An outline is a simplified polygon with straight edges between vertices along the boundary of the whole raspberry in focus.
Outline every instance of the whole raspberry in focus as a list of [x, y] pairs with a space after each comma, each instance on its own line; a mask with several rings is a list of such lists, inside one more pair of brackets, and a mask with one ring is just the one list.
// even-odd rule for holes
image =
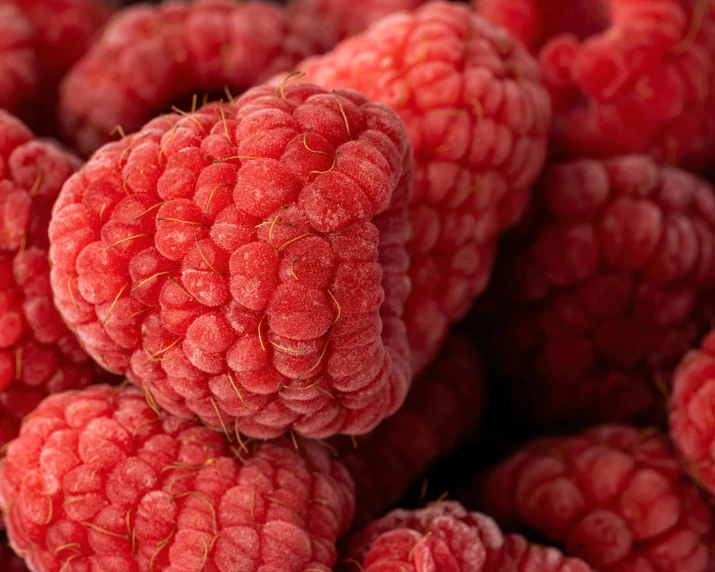
[[695, 481], [713, 497], [715, 497], [715, 419], [714, 408], [715, 382], [715, 333], [711, 333], [703, 339], [701, 346], [685, 355], [674, 375], [673, 390], [670, 401], [669, 433], [681, 457], [681, 463]]
[[269, 442], [245, 441], [236, 433], [238, 442], [229, 446], [223, 435], [195, 423], [170, 416], [162, 418], [154, 403], [149, 404], [139, 389], [95, 386], [78, 393], [64, 393], [47, 398], [29, 417], [17, 439], [10, 446], [0, 473], [0, 497], [10, 540], [35, 572], [92, 570], [101, 571], [261, 571], [302, 572], [307, 569], [329, 572], [336, 561], [335, 540], [349, 528], [354, 504], [353, 484], [345, 469], [317, 442], [285, 439]]
[[415, 381], [406, 401], [397, 413], [385, 421], [372, 432], [356, 439], [354, 448], [348, 437], [336, 437], [329, 442], [338, 451], [338, 458], [349, 470], [356, 484], [356, 515], [354, 526], [361, 527], [380, 515], [400, 500], [414, 482], [426, 473], [434, 462], [450, 453], [478, 426], [484, 410], [485, 390], [485, 377], [478, 349], [465, 338], [452, 334], [434, 363]]
[[110, 21], [101, 37], [88, 53], [69, 73], [61, 88], [61, 116], [66, 134], [81, 152], [89, 155], [117, 133], [132, 133], [154, 117], [176, 105], [181, 106], [194, 95], [200, 101], [203, 96], [238, 94], [279, 72], [291, 69], [299, 60], [330, 47], [318, 22], [300, 15], [290, 17], [281, 6], [259, 1], [239, 2], [232, 0], [169, 1], [158, 5], [143, 4], [122, 10]]
[[256, 87], [231, 104], [213, 103], [194, 113], [159, 117], [137, 133], [103, 147], [63, 189], [50, 228], [53, 289], [58, 306], [89, 352], [109, 370], [123, 374], [152, 394], [161, 407], [181, 417], [198, 417], [213, 428], [236, 426], [249, 436], [267, 438], [292, 430], [309, 437], [366, 433], [401, 406], [410, 385], [409, 350], [402, 312], [409, 291], [408, 260], [404, 245], [409, 235], [407, 211], [412, 179], [411, 149], [400, 120], [390, 108], [349, 90], [330, 92], [307, 82], [286, 82], [278, 87]]
[[343, 560], [345, 572], [354, 572], [358, 569], [364, 572], [556, 572], [591, 572], [591, 568], [581, 560], [565, 557], [556, 549], [529, 543], [518, 535], [503, 536], [498, 526], [490, 517], [476, 512], [468, 512], [457, 502], [440, 502], [422, 509], [412, 510], [398, 509], [375, 521], [350, 540], [349, 557]]
[[397, 12], [414, 10], [428, 0], [363, 0], [359, 3], [352, 0], [288, 0], [287, 5], [289, 13], [312, 18], [318, 21], [329, 33], [330, 45], [333, 46], [347, 37], [357, 34], [367, 29], [370, 25], [387, 16]]
[[551, 96], [554, 113], [553, 147], [556, 154], [564, 158], [603, 157], [632, 153], [647, 153], [659, 160], [699, 168], [715, 159], [715, 5], [706, 0], [477, 0], [476, 7], [480, 14], [506, 28], [538, 57], [543, 81]]
[[72, 65], [86, 53], [93, 39], [110, 14], [110, 3], [103, 0], [0, 0], [0, 107], [21, 115], [44, 132], [53, 130], [48, 123], [55, 120], [50, 116], [54, 111], [60, 81]]
[[569, 437], [542, 438], [529, 443], [495, 468], [488, 477], [483, 488], [483, 507], [503, 528], [528, 530], [563, 546], [567, 555], [580, 558], [600, 572], [658, 571], [663, 572], [706, 572], [712, 557], [712, 510], [705, 498], [680, 467], [668, 438], [654, 429], [643, 429], [622, 425], [603, 425]]
[[17, 435], [20, 422], [49, 393], [84, 387], [92, 381], [93, 365], [63, 321], [53, 304], [48, 259], [48, 228], [52, 206], [63, 184], [79, 165], [79, 161], [50, 140], [35, 139], [27, 127], [7, 112], [0, 110], [0, 447]]
[[34, 30], [32, 25], [18, 8], [11, 4], [3, 3], [0, 7], [0, 109], [17, 112], [21, 103], [29, 99], [34, 95], [37, 88], [38, 78], [36, 56], [34, 48]]
[[530, 187], [543, 166], [550, 121], [548, 95], [538, 81], [538, 64], [503, 32], [476, 15], [466, 6], [433, 1], [411, 14], [397, 14], [382, 20], [362, 34], [346, 40], [331, 53], [302, 62], [297, 69], [307, 74], [307, 78], [327, 87], [355, 88], [372, 99], [390, 104], [405, 122], [414, 150], [416, 175], [413, 200], [409, 210], [413, 234], [409, 246], [413, 289], [405, 314], [412, 352], [412, 364], [416, 375], [436, 356], [451, 323], [463, 317], [474, 298], [484, 290], [490, 278], [498, 236], [520, 219], [529, 200]]
[[514, 404], [536, 423], [561, 427], [637, 417], [663, 419], [665, 386], [680, 358], [709, 328], [715, 275], [715, 198], [711, 185], [677, 168], [662, 167], [646, 156], [631, 155], [603, 161], [579, 160], [555, 164], [548, 169], [535, 192], [537, 200], [526, 224], [506, 244], [492, 284], [495, 304], [486, 315], [496, 323], [494, 340], [499, 368], [507, 375]]

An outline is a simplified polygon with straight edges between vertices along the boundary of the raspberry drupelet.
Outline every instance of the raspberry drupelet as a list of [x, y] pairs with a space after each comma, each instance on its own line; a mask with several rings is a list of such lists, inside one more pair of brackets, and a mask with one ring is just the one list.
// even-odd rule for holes
[[79, 167], [79, 161], [63, 149], [48, 140], [36, 139], [25, 125], [7, 112], [0, 110], [0, 447], [17, 435], [20, 422], [48, 393], [84, 387], [91, 382], [94, 366], [53, 305], [48, 258], [48, 228], [52, 206], [64, 182]]
[[172, 106], [180, 106], [195, 93], [200, 101], [204, 95], [240, 93], [279, 72], [291, 69], [299, 60], [330, 47], [322, 37], [324, 33], [317, 23], [301, 15], [289, 16], [281, 6], [259, 1], [240, 3], [232, 0], [167, 1], [158, 5], [144, 4], [122, 10], [110, 21], [101, 37], [88, 53], [69, 73], [61, 88], [61, 116], [66, 134], [82, 153], [89, 154], [122, 132], [131, 133], [160, 113], [169, 111]]
[[529, 543], [519, 535], [503, 535], [496, 523], [488, 516], [475, 512], [469, 512], [457, 502], [439, 502], [417, 510], [398, 509], [371, 523], [361, 532], [350, 539], [347, 558], [343, 560], [343, 572], [453, 572], [593, 572], [583, 560], [565, 557], [559, 550]]
[[233, 103], [212, 103], [197, 112], [158, 117], [137, 133], [102, 147], [79, 173], [66, 184], [55, 209], [50, 230], [54, 296], [67, 321], [97, 361], [152, 393], [161, 407], [181, 417], [196, 416], [215, 429], [234, 425], [252, 437], [270, 438], [292, 430], [309, 437], [366, 433], [401, 406], [410, 385], [409, 350], [402, 314], [409, 287], [406, 242], [409, 236], [407, 213], [412, 177], [411, 148], [399, 118], [390, 108], [349, 90], [328, 92], [312, 83], [287, 81], [277, 87], [255, 87]]
[[425, 0], [363, 0], [359, 3], [352, 0], [288, 0], [287, 7], [289, 13], [308, 17], [316, 20], [330, 33], [329, 38], [331, 47], [346, 38], [361, 32], [377, 21], [391, 14], [402, 11], [414, 10], [427, 1]]
[[631, 155], [603, 161], [577, 160], [551, 165], [534, 193], [537, 199], [526, 223], [505, 244], [493, 283], [494, 304], [486, 313], [495, 323], [494, 344], [499, 368], [506, 374], [514, 405], [539, 425], [561, 426], [639, 418], [663, 420], [670, 376], [682, 356], [709, 328], [715, 282], [715, 195], [712, 187], [703, 180], [674, 167], [659, 166], [647, 156]]
[[356, 484], [356, 514], [354, 526], [360, 527], [382, 514], [401, 499], [411, 485], [426, 473], [431, 465], [454, 450], [479, 424], [484, 408], [486, 379], [478, 349], [463, 336], [451, 334], [436, 361], [415, 382], [403, 407], [372, 432], [356, 439], [354, 447], [347, 437], [336, 437], [329, 442], [337, 450], [339, 460], [348, 468]]
[[599, 572], [706, 572], [712, 560], [712, 510], [704, 496], [682, 469], [667, 436], [654, 429], [644, 429], [623, 425], [603, 425], [573, 436], [544, 438], [528, 443], [496, 467], [488, 476], [483, 486], [483, 507], [505, 530], [528, 530], [564, 547], [565, 554], [582, 559]]
[[715, 497], [715, 418], [713, 405], [715, 390], [715, 334], [710, 333], [704, 339], [698, 349], [694, 349], [685, 355], [674, 375], [673, 390], [669, 405], [669, 433], [680, 455], [682, 464], [692, 477], [711, 497]]
[[553, 151], [562, 158], [605, 157], [631, 153], [649, 153], [659, 160], [697, 168], [707, 165], [715, 155], [715, 7], [707, 0], [476, 0], [476, 11], [508, 30], [538, 57], [543, 81], [551, 96], [554, 113]]
[[115, 389], [108, 386], [93, 386], [81, 392], [50, 396], [32, 413], [9, 448], [0, 473], [0, 498], [11, 543], [35, 572], [65, 571], [180, 572], [234, 572], [238, 570], [261, 572], [330, 572], [337, 559], [335, 542], [349, 527], [354, 506], [353, 484], [345, 468], [331, 458], [327, 449], [316, 442], [283, 438], [268, 442], [240, 439], [230, 445], [221, 434], [191, 421], [160, 415], [157, 406], [136, 388]]
[[367, 31], [345, 41], [331, 53], [304, 61], [296, 68], [323, 86], [355, 88], [372, 99], [390, 104], [405, 122], [415, 154], [415, 188], [410, 210], [412, 236], [409, 246], [412, 261], [410, 271], [413, 289], [405, 314], [413, 357], [412, 364], [416, 375], [436, 356], [451, 323], [464, 316], [473, 298], [484, 290], [490, 278], [497, 238], [521, 218], [529, 199], [530, 186], [538, 176], [545, 158], [550, 119], [549, 97], [538, 81], [538, 66], [530, 55], [501, 31], [463, 5], [432, 2], [409, 14], [396, 14], [377, 23]]

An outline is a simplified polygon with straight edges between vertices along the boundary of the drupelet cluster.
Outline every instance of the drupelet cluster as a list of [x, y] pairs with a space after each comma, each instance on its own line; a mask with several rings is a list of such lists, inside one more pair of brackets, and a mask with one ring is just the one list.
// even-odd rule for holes
[[350, 539], [349, 556], [343, 560], [344, 572], [405, 572], [592, 572], [591, 568], [581, 560], [565, 557], [559, 550], [530, 543], [518, 535], [504, 536], [495, 522], [488, 516], [475, 512], [468, 512], [457, 502], [440, 502], [418, 510], [395, 510], [370, 524], [361, 532]]
[[413, 12], [399, 14], [383, 19], [364, 33], [348, 39], [329, 54], [304, 61], [296, 67], [311, 79], [329, 88], [342, 87], [357, 89], [372, 99], [391, 105], [404, 121], [415, 152], [415, 188], [410, 210], [412, 237], [410, 242], [412, 291], [405, 317], [409, 332], [415, 373], [419, 373], [437, 354], [451, 324], [468, 312], [472, 299], [482, 292], [490, 280], [497, 238], [520, 219], [529, 200], [530, 188], [544, 163], [550, 122], [548, 95], [539, 82], [537, 62], [508, 35], [472, 12], [467, 6], [433, 1]]
[[583, 160], [552, 164], [535, 192], [537, 199], [528, 220], [505, 246], [493, 282], [494, 304], [488, 309], [496, 324], [495, 343], [500, 368], [509, 376], [513, 403], [540, 425], [582, 424], [640, 417], [663, 420], [670, 376], [681, 357], [710, 327], [715, 271], [715, 195], [712, 187], [703, 180], [676, 168], [660, 166], [646, 156], [631, 155], [603, 161]]
[[336, 561], [335, 541], [350, 525], [354, 504], [353, 484], [346, 470], [318, 442], [284, 439], [266, 442], [240, 439], [232, 448], [221, 434], [191, 421], [161, 415], [156, 405], [136, 388], [117, 389], [100, 385], [75, 393], [58, 394], [45, 400], [28, 418], [18, 438], [10, 446], [0, 472], [0, 498], [11, 542], [34, 570], [60, 570], [72, 563], [72, 569], [137, 571], [228, 571], [247, 570], [302, 572], [307, 569], [329, 572]]
[[84, 387], [91, 382], [95, 368], [63, 321], [53, 304], [48, 259], [48, 227], [52, 206], [63, 184], [79, 165], [79, 160], [49, 140], [36, 139], [25, 125], [5, 111], [0, 110], [0, 447], [16, 436], [21, 419], [33, 410], [48, 393]]
[[238, 3], [231, 0], [199, 0], [195, 2], [167, 2], [156, 5], [144, 4], [124, 10], [111, 20], [98, 41], [71, 71], [62, 84], [60, 113], [66, 133], [82, 153], [89, 154], [123, 132], [132, 133], [160, 113], [169, 112], [173, 106], [186, 107], [195, 95], [193, 110], [206, 97], [232, 97], [283, 70], [289, 70], [300, 60], [330, 47], [319, 24], [310, 18], [299, 15], [291, 16], [280, 6], [266, 2], [254, 1]]
[[93, 357], [111, 371], [123, 374], [150, 393], [161, 407], [181, 417], [196, 416], [218, 430], [235, 425], [249, 436], [266, 438], [292, 431], [311, 437], [366, 433], [403, 403], [411, 381], [406, 331], [401, 316], [409, 288], [405, 244], [409, 236], [407, 213], [412, 176], [410, 144], [394, 111], [351, 90], [328, 91], [307, 82], [286, 81], [278, 87], [255, 87], [233, 103], [212, 103], [197, 112], [158, 117], [135, 134], [103, 147], [63, 189], [50, 226], [53, 289], [58, 307]]
[[527, 530], [562, 546], [569, 556], [581, 558], [596, 570], [603, 572], [631, 572], [635, 570], [661, 570], [671, 572], [705, 572], [710, 569], [713, 523], [712, 510], [705, 497], [682, 469], [667, 436], [654, 429], [644, 429], [621, 425], [605, 425], [591, 428], [580, 434], [567, 437], [542, 438], [529, 443], [506, 459], [489, 474], [482, 491], [484, 509], [506, 530]]
[[504, 27], [538, 57], [543, 81], [551, 96], [554, 112], [553, 152], [563, 158], [604, 157], [632, 153], [649, 153], [659, 160], [701, 168], [715, 158], [715, 23], [715, 9], [711, 2], [700, 0], [659, 0], [655, 1], [603, 0], [476, 0], [476, 9], [482, 15]]

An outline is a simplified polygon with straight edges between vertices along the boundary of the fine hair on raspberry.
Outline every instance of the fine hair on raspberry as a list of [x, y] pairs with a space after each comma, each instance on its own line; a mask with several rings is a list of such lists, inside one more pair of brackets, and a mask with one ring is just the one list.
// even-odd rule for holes
[[235, 571], [330, 572], [337, 559], [336, 540], [349, 528], [354, 507], [353, 484], [347, 472], [324, 446], [314, 441], [284, 438], [268, 442], [243, 438], [233, 447], [220, 434], [195, 422], [161, 414], [138, 388], [96, 385], [82, 391], [59, 394], [47, 398], [26, 420], [19, 436], [9, 447], [0, 472], [0, 498], [11, 544], [35, 572], [92, 570], [98, 572]]
[[251, 436], [266, 438], [292, 431], [314, 438], [366, 432], [400, 408], [411, 382], [406, 329], [401, 317], [410, 286], [405, 244], [409, 237], [407, 213], [412, 177], [411, 148], [399, 118], [390, 108], [349, 90], [329, 91], [289, 76], [278, 87], [256, 87], [234, 102], [214, 102], [195, 112], [158, 117], [135, 134], [104, 146], [65, 187], [54, 211], [50, 229], [54, 297], [67, 322], [99, 363], [144, 388], [163, 409], [182, 417], [196, 416], [216, 430], [234, 427]]

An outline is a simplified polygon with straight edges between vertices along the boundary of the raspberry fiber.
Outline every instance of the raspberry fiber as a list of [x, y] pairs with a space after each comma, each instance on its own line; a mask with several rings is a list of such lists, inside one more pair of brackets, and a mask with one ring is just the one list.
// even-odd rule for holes
[[53, 286], [58, 307], [96, 360], [149, 391], [163, 408], [184, 418], [196, 415], [215, 429], [235, 424], [250, 437], [273, 437], [292, 429], [308, 437], [366, 433], [401, 405], [410, 385], [409, 352], [402, 312], [409, 289], [405, 243], [409, 234], [407, 212], [412, 176], [410, 145], [398, 116], [385, 105], [371, 102], [356, 92], [341, 90], [331, 93], [307, 82], [286, 82], [278, 87], [256, 87], [232, 104], [212, 103], [195, 113], [159, 117], [136, 134], [103, 147], [64, 188], [51, 223]]
[[538, 424], [572, 425], [640, 417], [662, 420], [669, 379], [681, 356], [709, 329], [715, 273], [715, 198], [711, 185], [677, 168], [659, 166], [647, 156], [630, 155], [603, 161], [581, 160], [554, 164], [548, 169], [537, 188], [534, 208], [523, 227], [504, 246], [504, 255], [494, 275], [493, 305], [486, 313], [495, 323], [494, 341], [499, 368], [506, 374], [514, 406]]
[[35, 572], [64, 571], [130, 572], [171, 570], [177, 572], [213, 571], [302, 572], [307, 569], [329, 572], [336, 559], [335, 541], [349, 527], [353, 508], [353, 484], [345, 469], [319, 443], [296, 440], [297, 450], [289, 440], [263, 442], [240, 440], [231, 447], [219, 432], [171, 416], [161, 417], [155, 404], [150, 405], [139, 389], [93, 386], [81, 392], [50, 396], [30, 415], [17, 440], [10, 445], [0, 473], [0, 496], [10, 540]]
[[354, 446], [347, 437], [334, 437], [330, 442], [338, 452], [338, 458], [349, 470], [356, 485], [356, 512], [354, 527], [361, 527], [393, 506], [404, 496], [410, 486], [426, 473], [432, 464], [453, 451], [480, 423], [485, 406], [485, 375], [478, 349], [464, 337], [453, 333], [448, 339], [439, 356], [415, 382], [405, 403], [399, 411], [368, 434], [357, 438]]
[[715, 333], [706, 336], [698, 349], [694, 349], [684, 356], [674, 375], [673, 390], [669, 404], [669, 433], [680, 455], [683, 467], [691, 476], [711, 497], [715, 496], [715, 468], [713, 464], [715, 457], [715, 416], [713, 416], [713, 394], [715, 390]]
[[392, 106], [405, 122], [415, 153], [415, 189], [410, 211], [412, 238], [409, 245], [412, 261], [410, 271], [413, 289], [405, 314], [413, 357], [412, 364], [416, 375], [435, 357], [451, 323], [464, 316], [473, 298], [482, 292], [490, 279], [497, 238], [521, 217], [529, 198], [529, 190], [544, 162], [550, 119], [548, 96], [538, 80], [538, 64], [502, 31], [474, 14], [467, 6], [433, 1], [410, 14], [396, 14], [377, 23], [367, 31], [345, 41], [331, 53], [302, 62], [297, 68], [325, 87], [349, 87]]
[[397, 509], [368, 525], [363, 531], [351, 539], [349, 557], [344, 560], [344, 572], [354, 572], [358, 569], [365, 572], [591, 572], [591, 568], [581, 560], [565, 557], [556, 549], [529, 543], [523, 537], [516, 535], [503, 535], [495, 522], [488, 516], [475, 512], [469, 512], [457, 502], [439, 502], [422, 509], [412, 510]]
[[649, 153], [659, 160], [700, 168], [714, 159], [715, 137], [715, 7], [706, 0], [577, 0], [477, 0], [477, 11], [508, 30], [538, 57], [543, 81], [551, 96], [554, 112], [553, 149], [561, 158], [604, 157], [632, 153]]
[[290, 17], [281, 6], [257, 1], [240, 3], [230, 0], [198, 0], [194, 2], [166, 2], [155, 6], [144, 4], [122, 10], [110, 21], [101, 37], [88, 53], [69, 73], [61, 88], [61, 116], [66, 134], [82, 153], [89, 154], [112, 138], [110, 133], [133, 132], [154, 117], [196, 94], [200, 100], [203, 94], [228, 93], [237, 94], [283, 70], [288, 70], [303, 58], [325, 49], [321, 28], [310, 19], [300, 16]]
[[57, 145], [48, 140], [36, 139], [25, 125], [5, 111], [0, 110], [0, 447], [17, 435], [21, 419], [27, 414], [49, 393], [84, 387], [91, 382], [94, 366], [53, 306], [48, 259], [48, 227], [52, 206], [64, 181], [79, 167], [79, 161]]
[[705, 498], [681, 468], [668, 437], [654, 429], [643, 429], [622, 425], [603, 425], [569, 437], [543, 438], [529, 443], [500, 464], [488, 475], [483, 491], [483, 507], [505, 529], [528, 530], [563, 546], [566, 554], [583, 559], [600, 572], [706, 572], [712, 557], [712, 510]]

